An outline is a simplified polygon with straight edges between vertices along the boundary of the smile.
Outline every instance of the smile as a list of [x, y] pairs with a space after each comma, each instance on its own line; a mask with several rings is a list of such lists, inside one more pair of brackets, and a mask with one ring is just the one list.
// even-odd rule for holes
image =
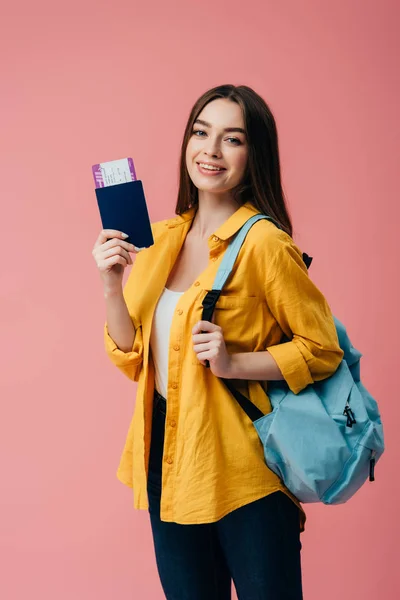
[[205, 164], [206, 163], [197, 163], [197, 167], [199, 171], [203, 174], [210, 175], [216, 175], [226, 170], [225, 168], [220, 168]]

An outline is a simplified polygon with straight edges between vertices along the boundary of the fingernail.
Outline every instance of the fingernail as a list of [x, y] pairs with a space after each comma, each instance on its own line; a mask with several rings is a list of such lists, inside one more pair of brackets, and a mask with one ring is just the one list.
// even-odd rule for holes
[[130, 236], [128, 234], [124, 233], [121, 232], [122, 237], [124, 238], [128, 238]]

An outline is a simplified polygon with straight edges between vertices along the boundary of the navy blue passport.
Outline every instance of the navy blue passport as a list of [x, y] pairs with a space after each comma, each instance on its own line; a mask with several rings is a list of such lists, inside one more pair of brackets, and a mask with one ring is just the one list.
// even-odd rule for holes
[[99, 209], [102, 223], [103, 229], [114, 229], [124, 232], [130, 236], [124, 241], [131, 243], [140, 248], [152, 246], [154, 242], [143, 187], [141, 179], [129, 182], [95, 189]]

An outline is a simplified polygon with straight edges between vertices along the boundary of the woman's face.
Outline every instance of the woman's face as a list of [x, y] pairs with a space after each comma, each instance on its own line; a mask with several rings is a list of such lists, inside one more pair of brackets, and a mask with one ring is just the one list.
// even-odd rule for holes
[[195, 186], [200, 190], [215, 193], [227, 192], [237, 186], [241, 181], [245, 172], [248, 156], [248, 147], [245, 132], [244, 122], [241, 108], [237, 103], [227, 99], [221, 98], [213, 101], [206, 105], [199, 115], [194, 124], [193, 131], [186, 149], [186, 164], [190, 178]]

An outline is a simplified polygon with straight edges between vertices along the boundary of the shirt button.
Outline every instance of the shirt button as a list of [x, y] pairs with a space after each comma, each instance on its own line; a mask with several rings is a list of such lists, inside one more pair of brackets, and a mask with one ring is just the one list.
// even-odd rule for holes
[[200, 285], [200, 282], [198, 281], [197, 280], [194, 284], [196, 287]]
[[216, 236], [213, 236], [213, 241], [218, 242], [219, 240], [220, 239]]
[[180, 350], [180, 346], [178, 345], [176, 345], [173, 347], [175, 351], [179, 351]]
[[177, 313], [179, 314], [177, 315], [182, 315], [183, 314], [183, 310], [182, 309], [178, 309]]
[[167, 464], [171, 464], [170, 465], [174, 462], [173, 461], [171, 457], [167, 457], [166, 460]]
[[176, 428], [176, 422], [175, 420], [171, 420], [170, 422], [170, 426], [174, 428], [175, 426]]
[[178, 384], [177, 383], [173, 383], [172, 386], [173, 389], [177, 389], [178, 388]]

